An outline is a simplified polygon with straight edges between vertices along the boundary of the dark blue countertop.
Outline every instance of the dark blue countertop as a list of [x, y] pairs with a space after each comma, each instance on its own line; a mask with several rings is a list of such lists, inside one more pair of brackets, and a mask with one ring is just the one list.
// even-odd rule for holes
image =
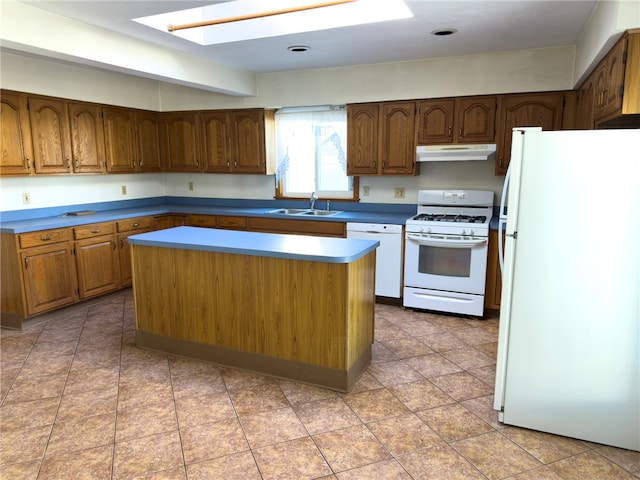
[[147, 246], [238, 254], [330, 263], [350, 263], [373, 251], [380, 245], [378, 241], [336, 238], [331, 238], [286, 234], [279, 234], [192, 227], [182, 226], [127, 237], [130, 244]]
[[[365, 204], [349, 202], [331, 202], [331, 209], [343, 212], [336, 215], [325, 217], [297, 216], [267, 213], [271, 210], [282, 208], [308, 208], [308, 202], [300, 201], [293, 201], [230, 199], [200, 199], [176, 197], [159, 197], [152, 199], [100, 203], [4, 212], [0, 212], [0, 232], [16, 234], [46, 229], [69, 227], [99, 222], [113, 221], [142, 216], [169, 214], [194, 214], [250, 216], [289, 219], [306, 219], [315, 221], [377, 223], [404, 225], [406, 220], [416, 214], [416, 206], [409, 204]], [[86, 210], [96, 212], [89, 215], [73, 216], [67, 213]], [[322, 207], [324, 202], [318, 202], [318, 207]]]

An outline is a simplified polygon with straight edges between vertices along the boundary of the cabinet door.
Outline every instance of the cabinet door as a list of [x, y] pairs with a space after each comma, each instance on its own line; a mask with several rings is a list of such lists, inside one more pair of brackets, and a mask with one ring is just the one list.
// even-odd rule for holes
[[162, 167], [160, 141], [160, 131], [159, 116], [156, 112], [142, 111], [134, 111], [134, 117], [136, 140], [136, 158], [138, 171], [147, 173], [152, 172], [162, 172]]
[[264, 114], [263, 110], [244, 110], [232, 112], [230, 117], [232, 132], [233, 171], [236, 173], [243, 173], [262, 174], [266, 173], [265, 133], [264, 124]]
[[228, 112], [207, 112], [200, 114], [200, 128], [202, 144], [203, 163], [204, 161], [203, 171], [211, 173], [228, 173], [232, 171], [229, 147], [230, 135], [230, 120]]
[[103, 111], [104, 117], [104, 125], [106, 152], [107, 169], [109, 173], [130, 173], [136, 171], [135, 152], [135, 134], [133, 112], [129, 109], [117, 107], [104, 107]]
[[76, 261], [78, 276], [79, 294], [82, 299], [106, 293], [118, 289], [120, 285], [119, 256], [115, 235], [93, 238], [76, 242]]
[[539, 126], [544, 130], [560, 130], [562, 126], [564, 95], [560, 93], [556, 94], [546, 94], [510, 95], [502, 97], [499, 112], [499, 135], [496, 154], [496, 175], [502, 175], [506, 173], [510, 160], [512, 136], [512, 128], [517, 127]]
[[596, 120], [621, 110], [622, 106], [623, 88], [624, 83], [625, 63], [623, 58], [626, 47], [626, 38], [623, 38], [614, 45], [605, 58], [603, 68], [599, 73], [598, 82], [596, 89], [596, 94], [598, 101], [596, 105], [594, 114]]
[[411, 175], [415, 173], [416, 125], [415, 102], [395, 102], [393, 103], [383, 103], [381, 107], [380, 150], [381, 174]]
[[33, 145], [35, 173], [71, 173], [71, 152], [69, 136], [69, 120], [66, 102], [60, 100], [36, 97], [28, 97], [30, 123]]
[[72, 249], [69, 243], [61, 243], [54, 246], [23, 251], [21, 254], [27, 310], [28, 315], [33, 315], [74, 303], [77, 299], [76, 290], [76, 280]]
[[583, 84], [577, 93], [575, 127], [577, 129], [587, 129], [589, 130], [594, 128], [594, 111], [595, 93], [593, 77], [591, 75]]
[[453, 142], [454, 129], [453, 131], [455, 101], [452, 99], [441, 99], [437, 100], [427, 100], [418, 102], [418, 114], [419, 120], [418, 124], [417, 143], [421, 145], [444, 144]]
[[68, 104], [71, 134], [72, 164], [73, 171], [79, 173], [103, 173], [105, 169], [104, 131], [102, 117], [102, 108], [97, 105], [71, 102]]
[[[498, 234], [497, 230], [490, 230], [489, 235], [489, 243], [487, 265], [486, 281], [485, 300], [484, 304], [485, 308], [496, 309], [500, 309], [501, 299], [501, 293], [502, 283], [501, 272], [499, 263]], [[503, 235], [503, 247], [504, 245], [504, 232]]]
[[497, 102], [495, 97], [459, 98], [456, 103], [454, 129], [457, 143], [492, 143], [495, 139], [495, 127], [496, 105]]
[[0, 95], [0, 136], [1, 142], [0, 175], [29, 175], [31, 171], [31, 163], [33, 159], [31, 135], [26, 96], [16, 92], [2, 91]]
[[132, 285], [131, 248], [128, 241], [128, 236], [149, 232], [153, 230], [151, 228], [147, 228], [120, 234], [119, 233], [118, 237], [120, 280], [120, 287], [127, 287]]
[[198, 124], [198, 114], [189, 112], [172, 113], [162, 114], [162, 119], [163, 127], [162, 132], [164, 163], [165, 171], [172, 172], [200, 172], [201, 170], [199, 158], [200, 154]]
[[377, 174], [378, 168], [378, 156], [379, 104], [363, 104], [359, 105], [347, 105], [347, 175], [373, 175]]

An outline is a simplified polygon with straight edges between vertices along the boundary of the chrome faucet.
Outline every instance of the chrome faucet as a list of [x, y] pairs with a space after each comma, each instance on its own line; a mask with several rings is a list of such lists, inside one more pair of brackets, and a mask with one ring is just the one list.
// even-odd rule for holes
[[313, 210], [315, 209], [315, 202], [318, 198], [318, 197], [315, 192], [312, 192], [309, 202], [310, 200], [310, 209]]

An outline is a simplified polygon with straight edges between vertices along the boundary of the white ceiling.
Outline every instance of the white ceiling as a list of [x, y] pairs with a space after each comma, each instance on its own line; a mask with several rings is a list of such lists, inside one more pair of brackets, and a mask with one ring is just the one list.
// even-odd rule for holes
[[[23, 3], [89, 24], [172, 49], [222, 65], [254, 72], [269, 72], [394, 62], [515, 50], [574, 45], [598, 1], [554, 1], [546, 0], [521, 1], [509, 0], [485, 1], [478, 0], [466, 1], [405, 0], [406, 4], [414, 14], [413, 18], [380, 23], [208, 46], [202, 46], [134, 22], [133, 18], [219, 3], [225, 0], [188, 0], [136, 1], [89, 0], [85, 1], [23, 0]], [[434, 36], [429, 33], [441, 28], [453, 28], [459, 31], [450, 36]], [[312, 49], [304, 53], [291, 53], [286, 48], [292, 45], [307, 45]]]

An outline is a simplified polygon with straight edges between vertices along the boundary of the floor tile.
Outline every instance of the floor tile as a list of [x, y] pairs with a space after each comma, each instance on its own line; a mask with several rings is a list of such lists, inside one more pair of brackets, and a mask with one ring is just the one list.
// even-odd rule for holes
[[60, 402], [60, 397], [51, 397], [47, 398], [4, 405], [0, 407], [0, 416], [2, 428], [2, 432], [10, 431], [53, 424]]
[[232, 419], [196, 426], [181, 428], [180, 432], [185, 463], [190, 464], [249, 450], [249, 446], [247, 442], [238, 419], [234, 418]]
[[609, 459], [640, 478], [640, 452], [628, 450], [605, 446], [597, 447], [597, 452]]
[[448, 404], [456, 402], [455, 400], [440, 389], [427, 380], [420, 381], [389, 387], [389, 391], [405, 405], [409, 409], [414, 412], [425, 409]]
[[61, 400], [57, 414], [57, 421], [67, 421], [89, 416], [94, 415], [98, 415], [116, 411], [118, 392], [117, 383], [107, 388], [76, 393], [64, 394]]
[[432, 354], [424, 355], [406, 360], [407, 364], [423, 376], [429, 378], [440, 376], [462, 371], [462, 369], [454, 363], [446, 359], [440, 354]]
[[0, 436], [0, 465], [4, 465], [12, 463], [24, 462], [42, 458], [52, 429], [52, 425], [45, 425], [36, 427], [5, 432]]
[[309, 480], [331, 475], [332, 472], [325, 459], [311, 439], [307, 437], [260, 448], [254, 451], [254, 456], [263, 480]]
[[550, 465], [550, 468], [561, 476], [564, 480], [582, 480], [586, 479], [611, 480], [631, 480], [637, 477], [596, 452], [588, 452], [556, 462]]
[[447, 442], [451, 442], [479, 434], [488, 432], [494, 430], [491, 426], [479, 418], [470, 411], [461, 405], [457, 404], [451, 404], [417, 412], [416, 415]]
[[408, 411], [407, 407], [401, 402], [389, 391], [385, 389], [379, 389], [347, 395], [343, 398], [345, 402], [364, 423], [407, 413]]
[[42, 376], [34, 376], [22, 375], [21, 371], [14, 381], [4, 400], [4, 404], [61, 396], [67, 380], [67, 375], [63, 373], [61, 374]]
[[19, 480], [33, 480], [37, 478], [42, 462], [38, 460], [21, 463], [14, 463], [0, 466], [0, 478], [4, 479]]
[[361, 424], [362, 422], [359, 418], [344, 401], [342, 398], [333, 398], [294, 406], [295, 411], [307, 430], [311, 435]]
[[334, 398], [338, 395], [336, 392], [328, 389], [300, 383], [286, 380], [278, 380], [277, 382], [281, 390], [291, 405], [307, 403], [330, 398]]
[[230, 396], [236, 411], [238, 415], [248, 415], [288, 406], [289, 403], [277, 384], [272, 383], [230, 391]]
[[426, 345], [424, 343], [413, 337], [391, 340], [384, 342], [384, 346], [400, 359], [404, 359], [427, 354], [433, 353], [433, 350]]
[[110, 480], [112, 476], [113, 445], [108, 445], [79, 452], [73, 452], [47, 458], [43, 461], [38, 480], [57, 480], [69, 478], [99, 480]]
[[173, 376], [171, 381], [173, 390], [174, 398], [181, 398], [198, 396], [226, 392], [226, 387], [219, 372], [215, 371], [199, 371], [188, 375]]
[[422, 450], [403, 455], [397, 458], [398, 462], [403, 466], [413, 479], [428, 480], [486, 480], [486, 477], [460, 454], [447, 445], [439, 445], [428, 449]]
[[360, 425], [339, 430], [332, 431], [319, 434], [312, 437], [314, 441], [335, 473], [342, 471], [381, 461], [390, 457], [390, 455], [384, 447], [364, 425]]
[[187, 465], [186, 468], [189, 480], [261, 480], [262, 478], [252, 454], [248, 451], [221, 457], [215, 459]]
[[287, 407], [278, 409], [262, 412], [251, 415], [242, 416], [240, 420], [242, 427], [251, 448], [255, 449], [260, 447], [307, 436], [307, 431], [292, 408]]
[[174, 402], [159, 402], [159, 403], [119, 410], [117, 414], [115, 436], [115, 441], [119, 442], [130, 439], [156, 434], [174, 431], [178, 430], [178, 426]]
[[501, 430], [501, 433], [523, 448], [527, 452], [542, 462], [546, 464], [581, 453], [591, 449], [591, 445], [586, 442], [570, 438], [558, 436], [536, 431], [513, 427], [508, 427]]
[[166, 433], [139, 438], [116, 443], [113, 462], [113, 480], [123, 480], [150, 473], [162, 471], [184, 465], [181, 442], [179, 432]]
[[226, 392], [194, 397], [187, 397], [175, 400], [175, 404], [179, 426], [182, 428], [229, 419], [235, 416], [232, 404], [228, 394]]
[[56, 422], [53, 427], [46, 451], [46, 458], [66, 453], [79, 451], [107, 445], [112, 445], [114, 441], [115, 425], [115, 413], [106, 414], [86, 417], [80, 419], [63, 422]]
[[430, 379], [433, 383], [447, 394], [456, 400], [459, 401], [482, 396], [492, 393], [494, 389], [467, 372], [459, 372]]
[[400, 360], [373, 364], [368, 368], [368, 372], [372, 374], [382, 385], [387, 386], [409, 383], [423, 379], [424, 377], [410, 367], [403, 361]]
[[338, 473], [336, 476], [338, 480], [370, 480], [374, 479], [395, 480], [411, 480], [411, 477], [397, 461], [393, 459], [390, 459], [370, 464]]
[[404, 454], [421, 449], [428, 448], [443, 442], [443, 440], [430, 428], [415, 415], [410, 413], [375, 422], [368, 423], [367, 427], [390, 453], [395, 456]]
[[452, 446], [482, 472], [485, 476], [491, 480], [501, 479], [513, 475], [541, 466], [540, 462], [521, 448], [496, 431], [494, 431], [454, 442]]

